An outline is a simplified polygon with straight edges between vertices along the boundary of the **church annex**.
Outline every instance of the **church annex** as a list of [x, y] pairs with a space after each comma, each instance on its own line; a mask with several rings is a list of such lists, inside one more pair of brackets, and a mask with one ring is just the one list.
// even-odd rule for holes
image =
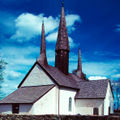
[[65, 18], [64, 7], [62, 6], [61, 10], [61, 14], [58, 34], [55, 52], [55, 67], [49, 65], [47, 61], [46, 51], [45, 36], [44, 23], [42, 24], [41, 43], [40, 56], [39, 58], [34, 64], [22, 81], [19, 85], [17, 90], [12, 93], [0, 101], [0, 113], [5, 114], [10, 114], [15, 113], [20, 114], [24, 114], [41, 115], [45, 114], [66, 115], [74, 115], [78, 114], [85, 115], [108, 115], [109, 113], [113, 113], [113, 96], [111, 87], [110, 80], [106, 79], [106, 80], [87, 80], [82, 70], [81, 56], [81, 52], [79, 49], [78, 64], [77, 68], [73, 73], [69, 73], [69, 54], [70, 50], [67, 30]]

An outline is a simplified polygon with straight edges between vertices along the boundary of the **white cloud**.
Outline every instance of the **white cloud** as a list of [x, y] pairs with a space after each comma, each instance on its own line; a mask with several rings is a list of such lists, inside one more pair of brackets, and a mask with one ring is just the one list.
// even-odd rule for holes
[[66, 23], [68, 27], [71, 26], [73, 26], [74, 25], [76, 21], [81, 22], [81, 19], [79, 15], [73, 14], [70, 14], [66, 15]]
[[[50, 17], [45, 17], [44, 14], [35, 15], [30, 13], [24, 13], [20, 15], [19, 15], [15, 21], [16, 30], [15, 34], [11, 36], [11, 40], [15, 40], [19, 42], [23, 42], [27, 41], [26, 42], [37, 36], [41, 34], [41, 25], [43, 20], [44, 20], [45, 26], [45, 33], [48, 34], [49, 34], [46, 39], [49, 41], [47, 42], [54, 42], [56, 40], [57, 36], [57, 32], [53, 32], [56, 31], [58, 29], [59, 21], [59, 17], [55, 17], [49, 16]], [[76, 23], [74, 22], [81, 22], [80, 16], [75, 14], [76, 15], [72, 14], [70, 14], [66, 16], [67, 25], [70, 30], [71, 31], [75, 30], [74, 24]]]
[[21, 76], [21, 73], [20, 72], [12, 71], [6, 71], [8, 74], [9, 75], [16, 78], [17, 77]]
[[58, 32], [55, 32], [50, 34], [46, 37], [46, 40], [49, 42], [56, 42], [57, 40], [57, 38]]
[[110, 77], [116, 78], [120, 78], [120, 74], [115, 74]]
[[45, 27], [45, 32], [46, 34], [52, 31], [58, 27], [58, 18], [53, 18], [52, 16], [46, 17], [44, 17], [44, 14], [35, 15], [30, 13], [24, 13], [17, 17], [16, 21], [15, 19], [16, 30], [17, 29], [15, 34], [10, 38], [14, 40], [15, 39], [19, 40], [18, 41], [18, 42], [22, 42], [27, 40], [28, 41], [32, 38], [36, 37], [36, 36], [41, 34], [41, 28], [42, 22], [44, 19]]
[[79, 45], [80, 44], [75, 44], [72, 38], [70, 36], [69, 38], [69, 42], [70, 48], [73, 48]]
[[99, 76], [91, 76], [87, 78], [90, 80], [98, 80], [107, 79], [107, 77]]

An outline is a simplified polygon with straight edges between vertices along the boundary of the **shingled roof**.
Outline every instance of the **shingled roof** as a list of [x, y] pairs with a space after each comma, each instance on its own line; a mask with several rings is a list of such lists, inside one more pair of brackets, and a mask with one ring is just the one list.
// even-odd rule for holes
[[[81, 99], [79, 98], [105, 98], [107, 88], [109, 80], [92, 80], [88, 81], [83, 79], [80, 79], [77, 75], [70, 73], [67, 75], [66, 75], [59, 70], [58, 68], [50, 66], [51, 65], [46, 66], [42, 65], [38, 62], [36, 62], [32, 68], [33, 69], [36, 64], [40, 66], [53, 81], [54, 83], [60, 87], [64, 87], [74, 89], [79, 90], [78, 93], [77, 93], [75, 98], [77, 99], [77, 98]], [[22, 83], [23, 83], [25, 79], [24, 79], [19, 86], [20, 87]]]
[[18, 88], [20, 88], [22, 84], [30, 73], [31, 72], [35, 65], [39, 65], [40, 67], [41, 68], [42, 68], [47, 75], [52, 79], [54, 83], [60, 87], [65, 87], [78, 90], [79, 88], [77, 84], [77, 81], [85, 81], [81, 79], [75, 75], [70, 73], [67, 75], [66, 75], [59, 70], [58, 68], [50, 66], [50, 65], [47, 66], [43, 65], [37, 61], [36, 61], [34, 65], [32, 67], [28, 73], [19, 85]]
[[50, 66], [48, 67], [40, 65], [45, 69], [45, 70], [53, 79], [55, 82], [55, 84], [56, 82], [58, 86], [62, 87], [66, 87], [75, 89], [79, 89], [78, 85], [77, 84], [76, 80], [82, 81], [84, 80], [75, 77], [74, 75], [70, 74], [66, 75], [59, 70], [58, 68]]
[[48, 92], [50, 90], [55, 86], [53, 85], [45, 85], [47, 86], [43, 86], [29, 87], [25, 87], [19, 88], [15, 91], [6, 97], [2, 100], [1, 99], [0, 104], [4, 104], [15, 103], [29, 103], [31, 104], [35, 102]]
[[106, 95], [108, 84], [109, 80], [90, 80], [92, 81], [84, 82], [78, 82], [79, 89], [80, 89], [78, 93], [77, 93], [75, 98], [78, 99], [85, 99], [90, 98], [88, 99], [93, 98], [100, 98], [104, 99]]
[[[86, 81], [81, 79], [77, 76], [73, 74], [69, 74], [67, 75], [63, 74], [60, 70], [54, 67], [48, 65], [48, 66], [41, 65], [39, 62], [36, 62], [32, 68], [29, 72], [33, 69], [36, 64], [37, 64], [53, 79], [54, 83], [60, 87], [63, 87], [70, 88], [78, 90], [78, 92], [76, 94], [75, 99], [104, 99], [106, 95], [108, 84], [109, 80], [96, 80]], [[28, 87], [20, 87], [22, 85], [19, 85], [19, 88], [14, 92], [7, 96], [7, 97], [0, 101], [0, 104], [18, 103], [27, 103], [32, 104], [42, 97], [44, 95], [56, 85], [46, 85], [42, 86]], [[21, 84], [23, 83], [25, 79], [21, 82]]]

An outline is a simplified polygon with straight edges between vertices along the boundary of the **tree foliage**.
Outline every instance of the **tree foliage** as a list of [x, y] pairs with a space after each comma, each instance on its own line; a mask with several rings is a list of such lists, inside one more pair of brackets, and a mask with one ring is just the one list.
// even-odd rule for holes
[[3, 76], [5, 67], [7, 63], [0, 57], [0, 81], [1, 81], [5, 78]]
[[1, 91], [2, 86], [1, 86], [4, 81], [4, 73], [5, 67], [7, 63], [1, 58], [1, 55], [0, 58], [0, 101], [5, 95], [6, 94]]

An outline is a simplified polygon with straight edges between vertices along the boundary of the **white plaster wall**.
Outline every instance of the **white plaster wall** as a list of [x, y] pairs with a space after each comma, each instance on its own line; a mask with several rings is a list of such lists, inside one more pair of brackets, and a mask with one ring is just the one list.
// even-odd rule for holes
[[53, 88], [45, 95], [36, 102], [33, 104], [31, 111], [31, 113], [37, 115], [52, 114], [58, 114], [58, 89], [59, 88], [55, 87]]
[[21, 87], [26, 86], [35, 86], [44, 85], [53, 84], [52, 80], [48, 77], [48, 75], [39, 67], [41, 66], [36, 65], [26, 79], [21, 86]]
[[104, 99], [76, 99], [75, 105], [76, 107], [76, 114], [87, 115], [93, 115], [93, 108], [98, 108], [99, 110], [99, 115], [103, 115], [104, 111], [103, 112], [104, 104]]
[[32, 114], [31, 110], [32, 106], [32, 104], [20, 104], [19, 107], [19, 114]]
[[[59, 104], [60, 114], [63, 115], [74, 115], [75, 113], [75, 98], [74, 100], [76, 93], [77, 92], [72, 90], [66, 89], [60, 89], [60, 98], [59, 96], [60, 100], [60, 106]], [[70, 96], [72, 99], [72, 111], [69, 111], [69, 100]]]
[[104, 115], [108, 115], [109, 114], [109, 105], [111, 107], [111, 111], [110, 112], [113, 113], [113, 99], [112, 92], [110, 87], [110, 83], [108, 83], [107, 91], [106, 96], [104, 102]]
[[0, 113], [3, 114], [12, 114], [12, 105], [10, 104], [3, 104], [5, 105], [0, 105]]

